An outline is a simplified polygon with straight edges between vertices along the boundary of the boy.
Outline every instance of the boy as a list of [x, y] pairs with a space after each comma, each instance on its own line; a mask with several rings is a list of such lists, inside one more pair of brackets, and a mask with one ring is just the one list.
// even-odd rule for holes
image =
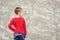
[[25, 38], [27, 33], [26, 28], [26, 24], [24, 18], [22, 16], [22, 8], [18, 7], [16, 7], [15, 10], [16, 17], [12, 18], [12, 19], [8, 25], [9, 29], [11, 29], [14, 33], [14, 40], [24, 40], [24, 38]]

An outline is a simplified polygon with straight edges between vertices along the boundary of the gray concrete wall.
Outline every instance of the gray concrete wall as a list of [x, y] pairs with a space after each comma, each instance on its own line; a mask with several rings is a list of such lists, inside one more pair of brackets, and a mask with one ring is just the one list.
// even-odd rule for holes
[[16, 8], [18, 6], [23, 8], [23, 15], [26, 20], [27, 25], [27, 29], [28, 33], [26, 39], [27, 40], [60, 40], [60, 0], [0, 0], [0, 40], [13, 40], [13, 35], [12, 31], [8, 29], [7, 25], [9, 20], [13, 17], [14, 17], [15, 14], [14, 13], [15, 6]]

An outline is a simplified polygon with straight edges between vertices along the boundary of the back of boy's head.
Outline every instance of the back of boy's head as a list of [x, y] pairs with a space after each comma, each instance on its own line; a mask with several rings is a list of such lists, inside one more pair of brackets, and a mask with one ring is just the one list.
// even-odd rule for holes
[[22, 8], [20, 7], [16, 7], [15, 10], [15, 14], [19, 14], [17, 13], [22, 11]]

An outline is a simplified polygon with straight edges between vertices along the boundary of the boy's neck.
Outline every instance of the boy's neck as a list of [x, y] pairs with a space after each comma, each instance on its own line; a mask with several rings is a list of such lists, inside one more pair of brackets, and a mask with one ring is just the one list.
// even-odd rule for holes
[[16, 15], [16, 17], [23, 17], [20, 15]]

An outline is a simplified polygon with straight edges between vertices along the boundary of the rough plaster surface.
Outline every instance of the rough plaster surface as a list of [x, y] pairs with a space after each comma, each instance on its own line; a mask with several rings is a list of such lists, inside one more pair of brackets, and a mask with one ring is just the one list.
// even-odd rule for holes
[[13, 17], [14, 17], [15, 13], [14, 15], [14, 8], [18, 6], [23, 8], [23, 15], [26, 20], [27, 28], [28, 33], [26, 37], [26, 40], [60, 40], [60, 0], [0, 0], [0, 40], [13, 40], [13, 35], [12, 31], [8, 29], [7, 25], [9, 20]]

